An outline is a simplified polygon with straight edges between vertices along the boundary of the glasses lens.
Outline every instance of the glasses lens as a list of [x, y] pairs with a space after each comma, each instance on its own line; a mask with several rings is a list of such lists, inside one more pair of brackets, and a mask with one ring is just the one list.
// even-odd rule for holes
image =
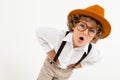
[[92, 29], [89, 28], [89, 31], [90, 32], [88, 32], [90, 36], [95, 36], [97, 32], [98, 31], [94, 28], [90, 28]]
[[78, 30], [83, 31], [87, 28], [87, 25], [84, 23], [80, 22], [78, 25]]

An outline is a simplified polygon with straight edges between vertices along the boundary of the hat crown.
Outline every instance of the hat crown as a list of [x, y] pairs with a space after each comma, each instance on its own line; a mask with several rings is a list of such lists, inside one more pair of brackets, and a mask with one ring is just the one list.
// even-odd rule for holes
[[86, 10], [90, 12], [94, 13], [102, 17], [104, 17], [104, 9], [98, 5], [95, 5], [88, 7], [84, 10]]

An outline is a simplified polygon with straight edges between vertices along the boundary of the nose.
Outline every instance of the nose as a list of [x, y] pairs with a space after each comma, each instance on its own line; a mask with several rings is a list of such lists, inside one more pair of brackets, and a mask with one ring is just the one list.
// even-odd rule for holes
[[87, 29], [83, 31], [84, 36], [85, 35], [88, 35], [88, 29]]

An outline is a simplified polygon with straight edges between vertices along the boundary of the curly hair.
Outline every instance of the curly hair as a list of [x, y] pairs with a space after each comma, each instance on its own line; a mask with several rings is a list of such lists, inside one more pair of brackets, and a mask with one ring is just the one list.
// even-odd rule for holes
[[68, 17], [68, 22], [67, 23], [69, 31], [73, 31], [73, 28], [77, 25], [75, 24], [79, 23], [80, 20], [89, 21], [89, 22], [94, 21], [92, 22], [96, 23], [97, 30], [97, 34], [96, 35], [91, 42], [94, 43], [96, 43], [100, 38], [101, 40], [101, 36], [104, 34], [104, 30], [105, 31], [100, 22], [93, 18], [89, 16], [81, 15], [77, 14], [73, 14], [75, 15], [70, 15], [72, 16]]

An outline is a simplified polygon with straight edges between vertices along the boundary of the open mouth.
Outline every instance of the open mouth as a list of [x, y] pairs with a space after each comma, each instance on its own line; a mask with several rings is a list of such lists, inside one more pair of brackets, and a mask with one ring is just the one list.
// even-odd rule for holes
[[84, 40], [84, 38], [82, 37], [78, 38], [81, 40]]

